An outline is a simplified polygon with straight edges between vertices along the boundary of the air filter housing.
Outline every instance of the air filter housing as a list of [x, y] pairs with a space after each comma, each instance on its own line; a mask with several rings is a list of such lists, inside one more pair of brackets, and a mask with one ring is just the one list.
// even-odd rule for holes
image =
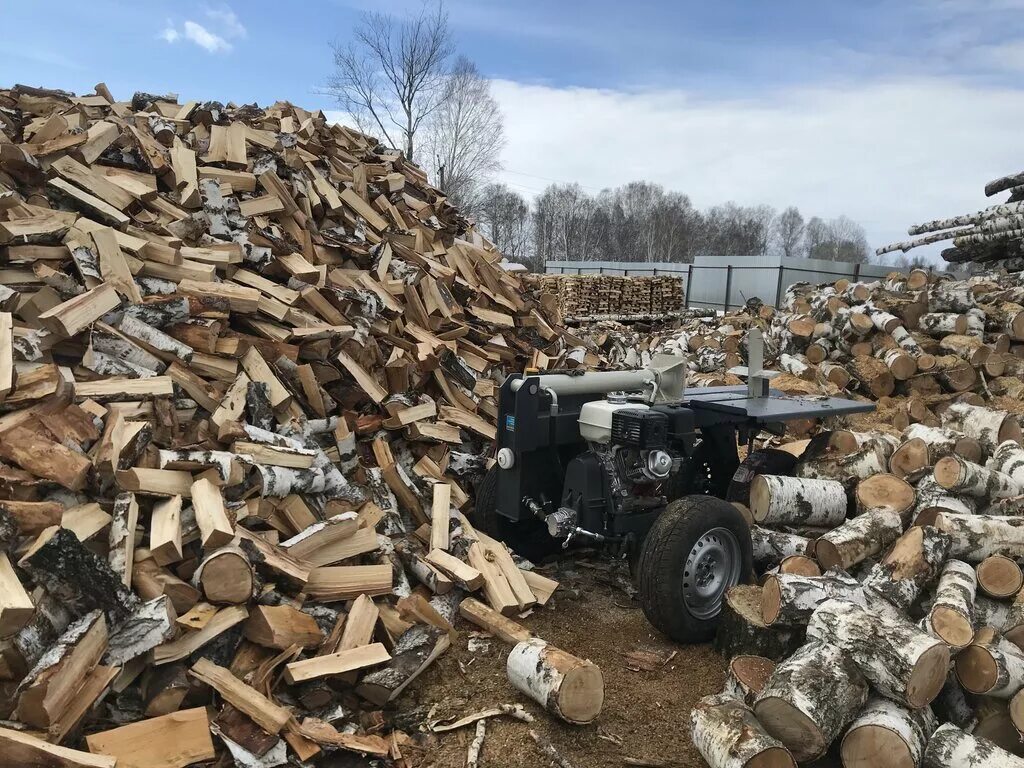
[[655, 411], [628, 408], [615, 411], [612, 417], [611, 444], [646, 450], [666, 448], [667, 443], [669, 420], [665, 414]]

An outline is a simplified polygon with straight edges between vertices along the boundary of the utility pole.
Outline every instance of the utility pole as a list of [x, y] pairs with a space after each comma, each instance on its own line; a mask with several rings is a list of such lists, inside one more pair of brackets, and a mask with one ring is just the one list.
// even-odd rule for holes
[[439, 187], [442, 191], [446, 191], [446, 181], [445, 177], [446, 165], [441, 162], [440, 156], [437, 156], [436, 158], [438, 166], [439, 178]]

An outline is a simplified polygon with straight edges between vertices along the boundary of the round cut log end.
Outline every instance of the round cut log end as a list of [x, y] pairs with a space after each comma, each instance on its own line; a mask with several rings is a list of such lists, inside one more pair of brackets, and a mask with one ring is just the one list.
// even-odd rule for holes
[[775, 662], [765, 657], [749, 655], [742, 655], [734, 657], [730, 662], [729, 667], [734, 677], [753, 693], [760, 693], [768, 679], [774, 671], [776, 666]]
[[983, 451], [981, 445], [976, 439], [968, 437], [964, 437], [957, 440], [954, 447], [954, 453], [967, 460], [976, 463], [980, 463], [983, 456]]
[[971, 693], [984, 694], [993, 688], [997, 682], [998, 668], [990, 653], [981, 645], [973, 644], [961, 651], [957, 656], [955, 668], [957, 677], [964, 688]]
[[1019, 444], [1023, 443], [1022, 436], [1022, 431], [1019, 422], [1012, 416], [1007, 416], [1000, 427], [997, 439], [1001, 442], [1011, 440]]
[[604, 689], [602, 672], [597, 665], [588, 663], [579, 665], [567, 672], [558, 694], [558, 711], [569, 721], [582, 724], [589, 723], [596, 719], [602, 710]]
[[841, 755], [843, 768], [877, 768], [882, 765], [888, 768], [917, 768], [917, 764], [906, 742], [892, 730], [879, 725], [866, 725], [850, 730], [842, 740]]
[[835, 567], [843, 567], [842, 556], [835, 544], [825, 539], [818, 539], [815, 544], [815, 557], [822, 568], [825, 570]]
[[824, 753], [828, 745], [819, 727], [801, 711], [785, 700], [775, 697], [770, 697], [757, 702], [754, 709], [756, 717], [768, 733], [782, 743], [798, 762], [808, 762], [816, 759]]
[[905, 353], [890, 355], [888, 362], [889, 368], [894, 378], [898, 381], [904, 381], [912, 377], [917, 371], [917, 365], [913, 358]]
[[810, 557], [802, 555], [793, 555], [787, 557], [782, 560], [779, 566], [779, 571], [782, 573], [793, 574], [805, 576], [822, 576], [822, 571], [817, 562]]
[[929, 466], [928, 447], [924, 440], [920, 438], [913, 438], [906, 441], [895, 450], [890, 458], [889, 468], [891, 474], [901, 479], [914, 472]]
[[917, 359], [917, 366], [919, 371], [929, 371], [935, 369], [937, 362], [935, 356], [929, 353], [922, 353]]
[[856, 490], [856, 496], [862, 510], [887, 509], [901, 515], [909, 511], [914, 505], [916, 498], [916, 491], [905, 479], [890, 473], [878, 473], [858, 483]]
[[1013, 724], [1017, 731], [1024, 733], [1024, 690], [1014, 695], [1009, 704], [1009, 714]]
[[939, 460], [936, 464], [933, 471], [936, 482], [942, 487], [946, 489], [950, 489], [956, 486], [960, 479], [960, 464], [956, 457], [948, 456]]
[[1002, 555], [992, 555], [981, 562], [976, 569], [978, 582], [984, 593], [993, 598], [1005, 598], [1015, 595], [1024, 584], [1024, 577], [1020, 568], [1015, 561]]
[[745, 768], [796, 768], [797, 764], [789, 750], [783, 747], [771, 747], [756, 756], [746, 763]]
[[767, 480], [763, 476], [759, 475], [753, 478], [750, 487], [750, 509], [755, 521], [761, 522], [767, 515], [770, 501], [770, 491]]
[[907, 702], [913, 709], [919, 709], [929, 705], [941, 691], [947, 679], [951, 656], [949, 648], [943, 644], [936, 643], [933, 647], [922, 654], [918, 659], [914, 669], [910, 676], [907, 687]]
[[211, 603], [237, 605], [249, 600], [253, 593], [253, 574], [248, 561], [240, 554], [225, 552], [209, 559], [204, 565], [200, 579], [202, 589], [205, 596]]
[[932, 627], [936, 635], [948, 645], [955, 648], [961, 648], [971, 643], [974, 633], [971, 623], [961, 614], [945, 606], [940, 606], [935, 608], [931, 615]]
[[777, 578], [773, 576], [769, 576], [763, 586], [761, 597], [762, 619], [766, 625], [772, 625], [778, 618], [781, 605], [781, 592]]
[[853, 453], [858, 450], [859, 444], [856, 435], [852, 432], [848, 430], [834, 430], [829, 434], [828, 443], [828, 447], [840, 453]]

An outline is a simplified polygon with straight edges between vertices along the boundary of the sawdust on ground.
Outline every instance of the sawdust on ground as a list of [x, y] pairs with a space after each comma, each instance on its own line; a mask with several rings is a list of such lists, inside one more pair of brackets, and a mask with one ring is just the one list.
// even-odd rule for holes
[[[522, 703], [537, 718], [532, 725], [505, 718], [491, 719], [488, 724], [482, 764], [488, 768], [517, 768], [548, 765], [526, 732], [531, 727], [547, 737], [576, 768], [621, 768], [626, 757], [647, 761], [650, 766], [704, 766], [704, 762], [688, 739], [691, 706], [703, 696], [722, 689], [725, 662], [708, 645], [682, 646], [667, 640], [649, 625], [631, 595], [627, 568], [596, 559], [590, 561], [568, 560], [546, 573], [562, 583], [549, 603], [521, 621], [536, 634], [560, 648], [600, 665], [605, 683], [604, 710], [594, 725], [576, 727], [559, 721], [510, 686], [504, 673], [508, 646], [493, 638], [486, 650], [468, 651], [471, 627], [460, 620], [458, 642], [413, 686], [414, 690], [398, 704], [401, 711], [436, 704], [432, 717], [462, 716], [502, 703]], [[471, 726], [438, 735], [423, 764], [443, 768], [462, 768], [475, 729]], [[649, 670], [639, 669], [626, 655], [638, 651]]]

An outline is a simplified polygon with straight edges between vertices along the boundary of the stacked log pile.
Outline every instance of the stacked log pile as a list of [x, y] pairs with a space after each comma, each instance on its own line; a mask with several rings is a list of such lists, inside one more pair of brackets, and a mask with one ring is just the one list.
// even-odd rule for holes
[[1024, 451], [1018, 421], [1008, 413], [965, 403], [951, 403], [938, 415], [942, 423], [923, 436], [919, 424], [910, 425], [898, 439], [886, 433], [826, 432], [761, 459], [782, 474], [757, 474], [750, 483], [748, 505], [757, 583], [731, 589], [715, 646], [731, 660], [724, 693], [703, 699], [692, 714], [692, 738], [712, 768], [805, 763], [832, 752], [846, 768], [880, 767], [976, 768], [1024, 766], [1024, 580], [1019, 563], [1024, 554]]
[[101, 85], [86, 97], [20, 86], [0, 92], [0, 683], [0, 762], [5, 765], [142, 766], [310, 764], [339, 749], [412, 766], [421, 736], [383, 712], [456, 638], [457, 614], [514, 645], [507, 668], [511, 685], [566, 721], [589, 722], [601, 709], [601, 670], [532, 636], [508, 616], [547, 602], [557, 583], [520, 567], [503, 545], [476, 531], [462, 513], [494, 438], [495, 390], [506, 372], [542, 359], [553, 366], [601, 359], [591, 346], [551, 326], [544, 312], [498, 264], [500, 258], [416, 168], [369, 138], [286, 103], [266, 108], [190, 102], [140, 93], [120, 103]]
[[579, 321], [659, 319], [664, 320], [675, 316], [684, 309], [683, 278], [664, 276], [616, 276], [599, 274], [577, 275], [547, 274], [532, 279], [539, 289], [556, 297], [558, 311], [566, 321]]
[[985, 184], [984, 193], [987, 198], [1005, 192], [1010, 192], [1005, 201], [975, 212], [937, 219], [910, 226], [908, 232], [912, 239], [894, 243], [878, 248], [875, 253], [880, 255], [896, 251], [906, 252], [921, 246], [952, 241], [952, 246], [941, 249], [941, 255], [946, 261], [955, 264], [971, 264], [988, 269], [1005, 269], [1010, 272], [1024, 270], [1024, 172], [1007, 175], [993, 180]]

